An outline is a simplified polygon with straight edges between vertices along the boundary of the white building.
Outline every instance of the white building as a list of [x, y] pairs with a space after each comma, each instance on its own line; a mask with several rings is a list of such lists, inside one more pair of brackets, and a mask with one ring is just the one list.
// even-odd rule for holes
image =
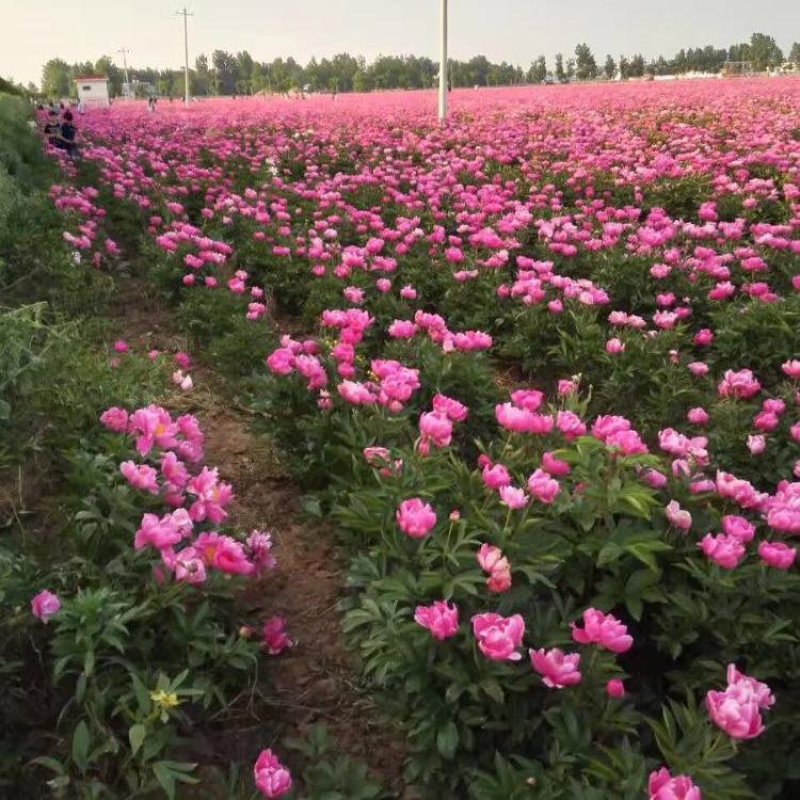
[[87, 107], [108, 107], [110, 103], [108, 84], [108, 78], [100, 76], [80, 76], [75, 79], [78, 99]]

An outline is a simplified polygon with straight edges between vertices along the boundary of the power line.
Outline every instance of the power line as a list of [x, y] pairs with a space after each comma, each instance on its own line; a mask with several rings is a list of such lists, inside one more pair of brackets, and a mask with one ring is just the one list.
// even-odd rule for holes
[[185, 55], [185, 103], [188, 108], [190, 102], [189, 83], [189, 66], [188, 43], [188, 17], [195, 15], [187, 11], [185, 6], [182, 11], [175, 12], [175, 14], [184, 17], [184, 33]]

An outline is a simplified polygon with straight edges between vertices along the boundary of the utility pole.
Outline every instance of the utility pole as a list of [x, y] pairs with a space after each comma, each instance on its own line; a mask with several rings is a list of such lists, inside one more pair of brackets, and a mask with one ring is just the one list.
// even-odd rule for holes
[[122, 54], [123, 60], [125, 78], [126, 86], [126, 91], [125, 93], [126, 99], [130, 99], [131, 95], [131, 86], [128, 71], [127, 61], [126, 57], [128, 50], [124, 47], [116, 51]]
[[440, 19], [440, 33], [441, 37], [440, 46], [439, 94], [439, 99], [438, 114], [440, 121], [444, 121], [447, 117], [448, 95], [448, 84], [449, 80], [448, 67], [448, 0], [441, 0]]
[[190, 102], [189, 83], [189, 66], [188, 43], [188, 17], [193, 16], [193, 14], [188, 12], [185, 6], [182, 11], [176, 12], [176, 15], [182, 16], [184, 19], [184, 33], [185, 55], [185, 104], [188, 108]]

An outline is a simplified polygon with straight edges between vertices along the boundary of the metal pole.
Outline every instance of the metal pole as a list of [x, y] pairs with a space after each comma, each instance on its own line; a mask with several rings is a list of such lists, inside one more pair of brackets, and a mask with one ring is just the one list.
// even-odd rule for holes
[[189, 81], [189, 66], [188, 43], [188, 17], [194, 15], [187, 11], [185, 6], [182, 11], [175, 12], [178, 15], [183, 16], [184, 22], [185, 63], [185, 104], [188, 108], [190, 102]]
[[130, 99], [131, 91], [131, 86], [128, 71], [126, 55], [128, 50], [125, 48], [121, 48], [118, 52], [122, 53], [123, 59], [124, 71], [125, 75], [126, 87], [126, 99]]
[[441, 0], [440, 33], [441, 37], [440, 48], [439, 97], [438, 115], [440, 120], [443, 121], [447, 118], [448, 95], [448, 0]]

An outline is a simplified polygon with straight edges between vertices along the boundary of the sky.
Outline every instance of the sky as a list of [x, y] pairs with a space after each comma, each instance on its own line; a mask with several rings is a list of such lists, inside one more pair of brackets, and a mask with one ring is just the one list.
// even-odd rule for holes
[[[105, 53], [121, 65], [120, 47], [129, 49], [128, 65], [173, 68], [183, 66], [183, 20], [174, 13], [184, 1], [194, 16], [189, 19], [190, 63], [198, 54], [220, 49], [231, 51], [246, 50], [259, 62], [292, 55], [304, 64], [311, 56], [325, 57], [344, 51], [370, 59], [380, 54], [408, 54], [437, 56], [439, 0], [76, 0], [0, 0], [0, 75], [23, 83], [40, 81], [42, 64], [54, 56], [70, 62], [95, 60]], [[587, 41], [600, 62], [608, 52], [615, 56], [640, 52], [647, 58], [662, 54], [669, 57], [682, 47], [711, 45], [724, 46], [747, 39], [754, 30], [773, 35], [785, 52], [800, 35], [800, 0], [671, 0], [649, 3], [638, 0], [450, 0], [450, 56], [460, 59], [482, 54], [494, 61], [505, 60], [526, 66], [540, 54], [545, 54], [551, 67], [555, 52], [572, 53], [577, 42]]]

